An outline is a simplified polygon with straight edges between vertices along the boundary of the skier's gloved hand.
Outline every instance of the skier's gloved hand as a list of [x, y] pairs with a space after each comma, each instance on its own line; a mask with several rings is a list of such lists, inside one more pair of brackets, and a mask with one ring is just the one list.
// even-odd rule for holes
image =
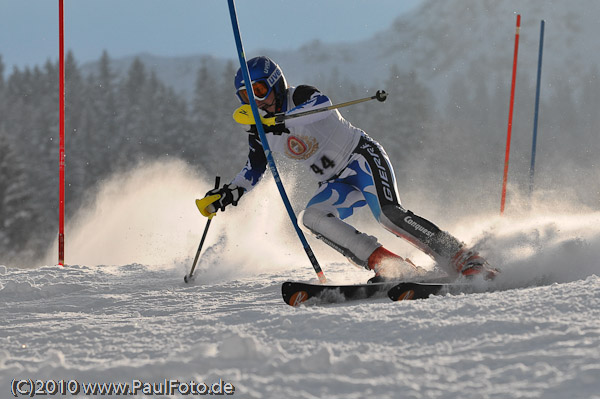
[[[255, 125], [256, 123], [250, 104], [244, 104], [235, 110], [233, 114], [233, 118], [237, 123], [245, 125]], [[279, 120], [274, 116], [269, 117], [261, 116], [261, 121], [264, 126], [273, 126], [284, 122], [284, 119]]]
[[219, 195], [220, 197], [215, 201], [208, 205], [206, 209], [208, 212], [213, 213], [217, 211], [217, 209], [224, 211], [226, 206], [229, 205], [237, 206], [239, 200], [244, 193], [245, 189], [241, 187], [234, 185], [226, 184], [221, 188], [213, 189], [207, 192], [205, 198], [210, 196]]

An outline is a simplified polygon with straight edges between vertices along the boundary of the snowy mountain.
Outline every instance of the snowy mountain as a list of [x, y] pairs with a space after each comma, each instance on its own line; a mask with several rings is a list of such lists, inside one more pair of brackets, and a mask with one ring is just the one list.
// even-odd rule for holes
[[[277, 56], [291, 73], [304, 80], [318, 74], [318, 70], [330, 71], [337, 67], [339, 74], [348, 79], [382, 82], [388, 75], [390, 66], [395, 64], [402, 70], [415, 70], [436, 94], [443, 93], [456, 75], [484, 75], [492, 83], [499, 77], [502, 81], [510, 81], [516, 18], [516, 14], [522, 14], [520, 36], [519, 71], [535, 78], [537, 62], [540, 20], [544, 19], [546, 24], [544, 73], [548, 82], [557, 79], [568, 79], [581, 74], [593, 65], [600, 65], [600, 43], [596, 40], [599, 30], [596, 18], [600, 13], [600, 3], [593, 1], [568, 2], [556, 1], [508, 1], [478, 0], [434, 1], [426, 2], [411, 14], [398, 18], [393, 25], [365, 42], [341, 45], [314, 43], [308, 44], [295, 53], [283, 53]], [[302, 63], [301, 59], [308, 59], [309, 63]]]
[[[600, 3], [592, 0], [569, 2], [554, 0], [521, 1], [517, 0], [454, 0], [444, 1], [428, 0], [413, 12], [398, 18], [391, 27], [383, 27], [380, 33], [369, 39], [358, 43], [328, 43], [326, 38], [308, 43], [299, 48], [280, 51], [265, 49], [263, 53], [272, 57], [281, 64], [290, 83], [311, 82], [322, 85], [331, 80], [341, 82], [348, 81], [364, 85], [368, 88], [381, 87], [390, 74], [390, 69], [394, 64], [402, 71], [416, 70], [419, 76], [440, 98], [440, 102], [445, 100], [449, 85], [458, 77], [484, 76], [493, 86], [499, 81], [510, 86], [516, 14], [522, 14], [519, 59], [519, 74], [524, 74], [521, 84], [531, 86], [536, 73], [538, 52], [540, 21], [546, 20], [544, 79], [548, 86], [557, 80], [575, 80], [594, 66], [600, 66], [600, 44], [596, 39], [600, 33], [596, 18], [600, 13]], [[227, 61], [207, 56], [169, 58], [140, 54], [141, 60], [154, 69], [160, 79], [191, 98], [197, 70], [203, 61], [221, 66]], [[123, 74], [134, 57], [115, 60], [115, 68]], [[231, 61], [236, 57], [233, 47]]]

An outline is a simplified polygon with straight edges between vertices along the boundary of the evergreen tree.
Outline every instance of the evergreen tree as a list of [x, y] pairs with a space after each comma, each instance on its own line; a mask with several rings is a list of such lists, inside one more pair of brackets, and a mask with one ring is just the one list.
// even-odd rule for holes
[[[14, 150], [5, 134], [0, 133], [0, 254], [2, 254], [1, 263], [10, 261], [24, 249], [38, 226], [38, 218], [36, 212], [31, 188], [24, 172], [24, 163]], [[31, 256], [34, 252], [30, 249], [27, 255]]]
[[[6, 88], [6, 101], [7, 105], [4, 129], [5, 134], [13, 140], [15, 152], [21, 154], [22, 158], [29, 161], [24, 171], [28, 181], [33, 190], [34, 202], [38, 204], [58, 204], [58, 125], [58, 73], [50, 76], [49, 73], [58, 69], [44, 67], [43, 71], [36, 67], [33, 72], [28, 68], [22, 71], [16, 68], [8, 80]], [[41, 206], [36, 209], [40, 220], [56, 222], [58, 206]], [[50, 231], [55, 232], [55, 224], [47, 224], [35, 227], [32, 234], [39, 238], [36, 242], [44, 242], [49, 240], [44, 238]], [[53, 95], [49, 94], [50, 88], [54, 88]]]
[[113, 146], [116, 150], [115, 165], [118, 169], [130, 166], [132, 162], [139, 161], [141, 157], [139, 150], [140, 139], [142, 126], [144, 125], [142, 110], [143, 98], [146, 93], [144, 89], [148, 79], [147, 73], [144, 65], [139, 58], [136, 57], [130, 67], [127, 74], [126, 78], [120, 83], [118, 91], [118, 108], [119, 112], [117, 116], [118, 134], [114, 136], [115, 142]]
[[[183, 159], [189, 161], [187, 157], [188, 152], [186, 151], [191, 144], [190, 139], [192, 130], [188, 114], [188, 109], [186, 101], [178, 96], [171, 88], [167, 88], [163, 86], [160, 106], [161, 110], [161, 136], [165, 138], [159, 156], [172, 156], [174, 155]], [[192, 150], [188, 154], [194, 154], [197, 152]], [[200, 147], [191, 147], [195, 149]]]
[[166, 106], [168, 91], [158, 79], [153, 70], [143, 90], [145, 94], [142, 98], [141, 109], [141, 124], [138, 128], [138, 138], [140, 146], [140, 150], [145, 158], [155, 159], [168, 153], [168, 138], [165, 129], [164, 122], [166, 115]]
[[219, 97], [218, 88], [218, 80], [216, 76], [213, 76], [209, 73], [208, 62], [205, 58], [198, 70], [195, 84], [194, 97], [192, 101], [191, 113], [191, 120], [194, 128], [201, 131], [208, 126], [213, 126], [214, 120], [211, 116], [214, 107], [213, 102]]
[[120, 134], [117, 124], [118, 110], [115, 76], [110, 66], [110, 57], [105, 50], [99, 60], [97, 74], [92, 74], [88, 77], [86, 87], [87, 92], [86, 99], [86, 124], [84, 128], [85, 144], [83, 150], [89, 171], [86, 175], [86, 187], [94, 185], [109, 175], [112, 169], [112, 161], [114, 152], [118, 150], [116, 137]]
[[[80, 198], [85, 191], [86, 174], [88, 171], [87, 165], [86, 151], [84, 150], [87, 146], [86, 140], [87, 136], [86, 128], [84, 122], [89, 111], [87, 105], [87, 91], [85, 87], [85, 82], [79, 70], [73, 53], [68, 51], [65, 61], [65, 146], [66, 156], [65, 161], [66, 179], [65, 195], [71, 205], [80, 202]], [[76, 210], [76, 206], [70, 206], [65, 209], [68, 215]], [[58, 139], [53, 146], [58, 147]], [[58, 169], [55, 166], [53, 170]]]
[[186, 158], [193, 164], [201, 168], [215, 172], [210, 166], [210, 160], [206, 165], [201, 165], [202, 151], [203, 145], [208, 143], [215, 129], [215, 126], [212, 109], [212, 102], [218, 96], [217, 81], [216, 77], [210, 74], [208, 66], [208, 60], [204, 59], [200, 67], [197, 72], [195, 85], [194, 96], [192, 100], [191, 107], [190, 122], [192, 131], [189, 138], [189, 147], [186, 151]]
[[[237, 69], [231, 61], [227, 63], [221, 76], [211, 73], [206, 59], [198, 70], [195, 90], [195, 94], [192, 106], [192, 127], [196, 136], [193, 141], [198, 144], [193, 147], [196, 152], [193, 158], [196, 165], [210, 173], [220, 173], [226, 175], [231, 175], [237, 172], [244, 165], [247, 148], [247, 139], [243, 132], [244, 127], [235, 123], [231, 115], [240, 105], [234, 90], [233, 81]], [[224, 163], [222, 159], [233, 159], [234, 162], [226, 163], [223, 170]]]
[[[232, 117], [233, 112], [241, 105], [238, 98], [235, 94], [234, 77], [239, 67], [230, 60], [226, 64], [222, 74], [218, 80], [220, 82], [216, 100], [217, 107], [212, 114], [216, 117], [217, 124], [211, 135], [211, 141], [208, 143], [214, 143], [215, 148], [220, 150], [227, 149], [226, 157], [216, 157], [213, 168], [217, 168], [227, 174], [232, 176], [240, 170], [246, 162], [246, 158], [248, 151], [248, 140], [243, 126], [236, 123]], [[223, 159], [233, 159], [235, 162], [224, 162]], [[223, 168], [224, 164], [228, 167]]]

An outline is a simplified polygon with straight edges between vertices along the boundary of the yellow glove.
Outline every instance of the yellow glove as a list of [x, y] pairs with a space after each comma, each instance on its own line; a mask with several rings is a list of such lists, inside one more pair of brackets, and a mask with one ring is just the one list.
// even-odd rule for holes
[[208, 195], [202, 199], [196, 199], [196, 205], [203, 216], [207, 217], [211, 220], [216, 214], [217, 209], [212, 204], [217, 201], [222, 197], [218, 194], [214, 195]]
[[237, 206], [239, 200], [246, 190], [235, 185], [226, 184], [221, 188], [216, 188], [209, 191], [203, 199], [197, 199], [196, 204], [202, 215], [211, 219], [215, 216], [217, 210], [225, 211], [226, 206], [230, 205]]
[[[233, 118], [237, 123], [245, 125], [255, 125], [255, 119], [252, 112], [251, 106], [248, 104], [244, 104], [235, 110], [233, 114]], [[261, 117], [262, 124], [268, 126], [272, 126], [276, 124], [275, 117], [265, 118]]]

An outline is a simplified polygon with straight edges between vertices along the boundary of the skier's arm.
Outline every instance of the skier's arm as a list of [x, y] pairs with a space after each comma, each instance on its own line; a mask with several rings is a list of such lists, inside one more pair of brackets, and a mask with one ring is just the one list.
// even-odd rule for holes
[[250, 147], [248, 159], [245, 166], [229, 184], [222, 185], [223, 187], [210, 190], [200, 202], [199, 209], [202, 205], [201, 213], [205, 216], [209, 217], [219, 210], [224, 211], [227, 205], [237, 206], [239, 200], [243, 194], [251, 190], [259, 181], [266, 169], [267, 161], [261, 144], [256, 134], [249, 134], [249, 143]]
[[262, 146], [260, 142], [260, 139], [256, 133], [249, 133], [249, 152], [247, 161], [244, 167], [229, 184], [244, 188], [245, 192], [251, 191], [259, 181], [266, 170], [267, 166], [267, 160]]

